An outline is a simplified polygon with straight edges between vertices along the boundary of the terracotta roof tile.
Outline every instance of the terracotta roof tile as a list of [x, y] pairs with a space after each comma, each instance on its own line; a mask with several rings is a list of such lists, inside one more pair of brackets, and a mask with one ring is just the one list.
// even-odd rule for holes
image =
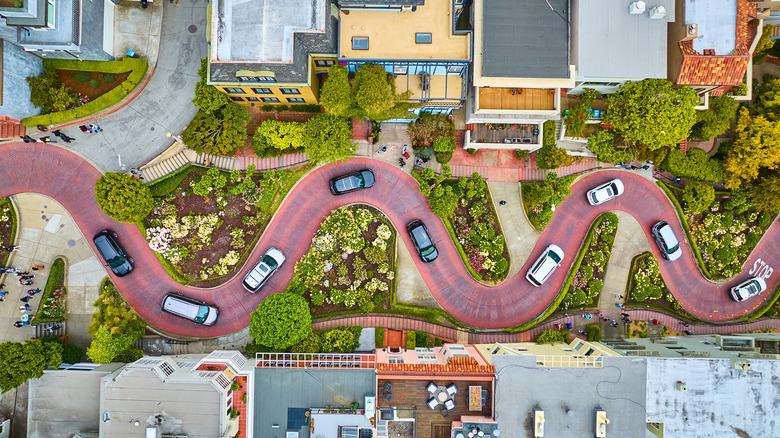
[[378, 375], [401, 375], [430, 376], [434, 378], [442, 376], [491, 376], [495, 375], [495, 367], [490, 365], [462, 364], [451, 362], [445, 365], [439, 364], [401, 364], [377, 363], [376, 368]]

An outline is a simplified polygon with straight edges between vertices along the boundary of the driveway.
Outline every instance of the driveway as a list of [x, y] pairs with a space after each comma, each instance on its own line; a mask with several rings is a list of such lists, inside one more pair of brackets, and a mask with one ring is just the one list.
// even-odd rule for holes
[[[529, 259], [515, 276], [497, 287], [478, 285], [468, 274], [441, 221], [431, 213], [413, 178], [395, 166], [375, 160], [360, 158], [319, 168], [308, 175], [293, 189], [269, 225], [246, 265], [233, 280], [216, 289], [205, 290], [179, 285], [167, 275], [137, 228], [133, 224], [118, 223], [104, 215], [94, 200], [93, 187], [101, 172], [86, 161], [64, 149], [40, 144], [14, 143], [5, 146], [6, 156], [0, 164], [0, 198], [22, 192], [38, 192], [56, 199], [69, 211], [84, 235], [89, 236], [104, 228], [116, 229], [124, 246], [136, 262], [136, 271], [123, 278], [111, 277], [126, 299], [149, 324], [169, 333], [197, 337], [213, 337], [235, 332], [249, 325], [250, 313], [270, 294], [283, 291], [292, 276], [295, 263], [306, 252], [322, 218], [338, 206], [358, 202], [368, 203], [384, 211], [400, 231], [398, 235], [414, 257], [414, 250], [403, 227], [411, 220], [423, 219], [440, 251], [439, 259], [427, 265], [415, 260], [421, 276], [439, 304], [456, 318], [474, 327], [499, 328], [519, 325], [541, 314], [556, 297], [590, 224], [600, 213], [611, 210], [621, 210], [635, 216], [649, 241], [649, 226], [662, 218], [670, 222], [678, 236], [684, 236], [672, 206], [660, 189], [647, 179], [626, 171], [602, 171], [583, 178], [572, 187], [572, 195], [558, 207], [552, 223], [540, 237]], [[727, 295], [728, 285], [713, 284], [700, 275], [688, 245], [684, 244], [684, 256], [675, 262], [660, 261], [661, 270], [673, 294], [688, 311], [702, 319], [723, 322], [744, 316], [759, 307], [771, 294], [741, 303], [734, 302]], [[161, 312], [159, 304], [168, 291], [180, 292], [218, 306], [221, 311], [218, 323], [212, 327], [203, 327]], [[239, 281], [269, 246], [280, 248], [289, 260], [258, 294], [246, 294]], [[534, 256], [551, 243], [559, 244], [566, 254], [563, 265], [543, 287], [533, 288], [523, 277]], [[329, 193], [327, 181], [335, 175], [366, 167], [373, 168], [377, 182], [372, 189], [337, 197]], [[623, 180], [627, 194], [597, 208], [587, 205], [585, 194], [588, 189], [618, 176]], [[746, 264], [751, 267], [758, 258], [773, 266], [780, 258], [780, 226], [776, 220]], [[779, 275], [767, 278], [769, 289], [777, 287]], [[658, 257], [657, 248], [652, 244], [652, 249]]]

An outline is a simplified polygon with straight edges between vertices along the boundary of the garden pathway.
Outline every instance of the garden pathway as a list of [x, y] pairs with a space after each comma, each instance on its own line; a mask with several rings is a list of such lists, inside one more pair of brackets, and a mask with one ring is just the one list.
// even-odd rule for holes
[[[507, 278], [512, 278], [517, 274], [530, 256], [540, 234], [534, 228], [527, 219], [523, 206], [520, 183], [514, 182], [498, 182], [488, 181], [489, 189], [505, 239], [508, 248], [510, 259], [510, 265]], [[501, 206], [500, 201], [506, 201], [505, 205]]]
[[[519, 274], [496, 287], [481, 286], [472, 280], [451, 242], [442, 222], [432, 214], [414, 179], [396, 167], [376, 160], [358, 158], [321, 167], [308, 174], [293, 188], [268, 226], [246, 265], [230, 282], [216, 289], [204, 290], [180, 285], [167, 275], [135, 225], [116, 222], [104, 215], [93, 198], [93, 186], [101, 172], [86, 161], [62, 148], [42, 144], [11, 143], [4, 146], [5, 156], [0, 165], [0, 197], [25, 192], [38, 192], [58, 200], [70, 213], [84, 235], [89, 236], [108, 227], [118, 232], [123, 246], [136, 261], [136, 272], [123, 278], [111, 277], [128, 302], [147, 322], [165, 332], [196, 337], [214, 337], [239, 331], [249, 324], [249, 315], [269, 294], [283, 290], [293, 275], [294, 263], [286, 263], [258, 294], [247, 294], [238, 283], [266, 247], [273, 246], [283, 249], [289, 260], [298, 260], [306, 252], [323, 216], [341, 205], [360, 202], [372, 204], [387, 214], [398, 230], [413, 219], [423, 219], [440, 250], [440, 258], [432, 264], [416, 263], [421, 275], [437, 302], [455, 318], [471, 326], [492, 329], [519, 325], [541, 315], [557, 296], [589, 226], [600, 213], [612, 210], [626, 211], [634, 216], [642, 226], [646, 239], [650, 240], [649, 229], [654, 222], [664, 219], [670, 222], [678, 237], [685, 236], [671, 204], [660, 189], [645, 178], [625, 170], [606, 170], [582, 177], [572, 187], [572, 195], [559, 205], [549, 227], [542, 233], [533, 251], [535, 255], [552, 242], [561, 246], [566, 255], [562, 267], [541, 287], [533, 288]], [[759, 307], [773, 295], [768, 293], [758, 298], [738, 303], [728, 297], [728, 286], [747, 277], [745, 273], [729, 284], [713, 284], [700, 275], [689, 246], [683, 242], [683, 257], [675, 262], [661, 261], [660, 269], [671, 291], [683, 307], [697, 317], [705, 320], [726, 322], [745, 316]], [[220, 307], [221, 314], [216, 326], [199, 326], [163, 313], [158, 304], [168, 291], [182, 292]], [[333, 176], [368, 166], [374, 170], [377, 183], [372, 189], [335, 197], [329, 194], [327, 182]], [[759, 258], [773, 266], [780, 260], [780, 221], [775, 220], [745, 265], [750, 267]], [[626, 194], [602, 206], [589, 206], [584, 195], [588, 189], [619, 176], [623, 180]], [[766, 278], [771, 291], [777, 287], [780, 274]], [[408, 235], [401, 231], [398, 236], [408, 248], [412, 248]], [[651, 244], [651, 251], [660, 259], [657, 248]]]

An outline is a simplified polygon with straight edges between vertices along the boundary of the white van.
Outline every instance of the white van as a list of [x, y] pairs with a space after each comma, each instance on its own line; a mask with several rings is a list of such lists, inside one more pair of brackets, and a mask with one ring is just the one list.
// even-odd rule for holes
[[185, 296], [177, 293], [168, 293], [164, 298], [161, 306], [162, 310], [172, 314], [192, 321], [201, 324], [208, 326], [214, 325], [218, 317], [219, 311], [215, 306], [210, 306], [203, 302]]
[[529, 270], [526, 276], [527, 280], [533, 285], [537, 287], [541, 286], [559, 266], [564, 257], [564, 253], [562, 249], [554, 244], [550, 244], [532, 266]]

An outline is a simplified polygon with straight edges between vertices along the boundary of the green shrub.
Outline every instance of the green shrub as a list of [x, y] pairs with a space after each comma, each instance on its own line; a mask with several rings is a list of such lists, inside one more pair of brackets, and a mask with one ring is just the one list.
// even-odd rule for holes
[[130, 363], [137, 361], [143, 357], [143, 352], [141, 349], [129, 348], [122, 351], [114, 358], [113, 362], [117, 362]]
[[730, 128], [732, 120], [736, 116], [736, 112], [739, 104], [735, 99], [727, 96], [720, 96], [710, 100], [710, 108], [704, 111], [699, 111], [696, 113], [697, 121], [693, 126], [691, 132], [691, 137], [707, 140], [711, 138], [724, 133]]
[[427, 332], [426, 332], [415, 332], [415, 343], [416, 347], [421, 348], [429, 348], [428, 345], [430, 341], [431, 343], [430, 336]]
[[710, 158], [704, 150], [696, 148], [688, 150], [686, 155], [678, 149], [671, 149], [662, 163], [661, 168], [683, 178], [713, 183], [722, 181], [726, 178], [726, 173], [722, 163], [719, 160]]
[[766, 212], [761, 212], [758, 217], [758, 225], [763, 228], [766, 228], [770, 226], [775, 216], [770, 213]]
[[472, 148], [467, 148], [466, 151], [471, 155], [472, 155], [476, 154], [477, 150], [478, 149]]
[[114, 81], [115, 79], [115, 75], [110, 73], [108, 73], [106, 74], [101, 76], [102, 81], [105, 83], [110, 83]]
[[276, 106], [268, 104], [266, 105], [261, 106], [262, 111], [267, 112], [274, 111], [275, 107]]
[[101, 84], [101, 82], [97, 79], [91, 79], [90, 82], [90, 86], [95, 89], [96, 89], [100, 88]]
[[516, 159], [521, 160], [525, 159], [530, 153], [530, 151], [521, 149], [516, 149], [515, 148], [514, 153]]
[[407, 132], [412, 139], [412, 145], [414, 149], [433, 146], [435, 140], [440, 138], [449, 137], [455, 137], [456, 133], [455, 125], [449, 116], [441, 114], [422, 113], [417, 120], [408, 125]]
[[573, 137], [578, 137], [582, 135], [584, 130], [586, 120], [590, 117], [590, 110], [595, 100], [600, 94], [599, 92], [593, 89], [586, 88], [583, 93], [579, 95], [579, 99], [578, 104], [574, 107], [569, 109], [569, 113], [564, 119], [566, 126], [566, 135]]
[[46, 336], [41, 339], [44, 342], [53, 342], [62, 345], [62, 363], [71, 364], [75, 364], [81, 362], [84, 358], [85, 354], [85, 350], [71, 343], [66, 342], [58, 336]]
[[556, 342], [568, 343], [570, 340], [570, 331], [563, 329], [559, 330], [551, 329], [544, 330], [536, 339], [535, 342], [540, 345], [546, 343], [553, 344]]
[[70, 76], [80, 84], [85, 84], [90, 81], [90, 76], [91, 76], [90, 72], [86, 71], [81, 71], [73, 73]]
[[601, 336], [602, 336], [600, 327], [597, 325], [590, 325], [586, 326], [587, 340], [593, 342], [598, 342], [601, 340]]
[[554, 169], [572, 164], [573, 159], [565, 150], [554, 146], [543, 146], [538, 152], [536, 161], [537, 165], [540, 169]]
[[556, 140], [555, 136], [556, 126], [555, 121], [549, 120], [544, 122], [543, 127], [543, 146], [556, 146]]
[[385, 329], [380, 327], [376, 327], [378, 328], [375, 328], [375, 344], [376, 348], [383, 348], [384, 344], [385, 333]]
[[416, 333], [414, 332], [407, 332], [406, 335], [407, 336], [406, 341], [406, 349], [409, 350], [414, 350], [416, 346]]
[[322, 107], [317, 104], [303, 104], [301, 105], [290, 105], [289, 108], [290, 111], [310, 113], [319, 113], [322, 111]]
[[320, 342], [320, 337], [314, 333], [310, 333], [308, 336], [299, 342], [293, 345], [290, 349], [291, 352], [300, 353], [315, 353], [320, 352], [321, 347]]
[[683, 191], [683, 198], [687, 210], [696, 213], [700, 213], [706, 210], [715, 200], [715, 191], [713, 187], [705, 184], [695, 182], [686, 185]]
[[30, 88], [31, 97], [30, 100], [35, 107], [41, 108], [50, 107], [52, 100], [52, 89], [60, 87], [61, 83], [55, 70], [46, 69], [40, 77], [32, 77], [26, 78]]
[[286, 105], [282, 104], [275, 107], [275, 109], [277, 112], [281, 112], [286, 111], [290, 108]]

